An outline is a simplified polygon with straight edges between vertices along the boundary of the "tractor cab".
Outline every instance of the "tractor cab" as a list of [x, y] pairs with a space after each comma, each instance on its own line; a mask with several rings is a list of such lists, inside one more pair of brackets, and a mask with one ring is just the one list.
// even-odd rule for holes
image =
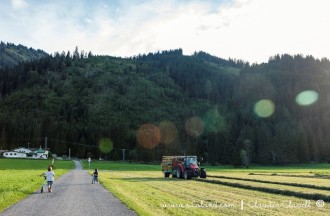
[[189, 157], [185, 158], [185, 168], [189, 168], [194, 169], [198, 168], [198, 166], [197, 157]]

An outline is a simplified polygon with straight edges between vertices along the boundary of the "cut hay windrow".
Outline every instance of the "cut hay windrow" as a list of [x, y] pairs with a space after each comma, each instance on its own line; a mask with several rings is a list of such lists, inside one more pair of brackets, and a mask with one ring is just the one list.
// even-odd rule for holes
[[306, 199], [317, 200], [322, 200], [328, 202], [330, 202], [330, 196], [322, 194], [315, 193], [311, 194], [304, 193], [287, 190], [276, 189], [274, 188], [260, 187], [248, 185], [237, 183], [227, 182], [215, 180], [205, 179], [201, 179], [199, 178], [194, 180], [208, 183], [217, 184], [234, 187], [252, 190], [263, 192], [265, 192], [275, 194], [279, 194], [284, 195], [297, 197]]
[[292, 177], [296, 178], [297, 177], [302, 178], [306, 178], [323, 179], [330, 179], [330, 175], [320, 174], [316, 173], [312, 175], [304, 175], [282, 174], [272, 173], [272, 174], [256, 173], [252, 173], [252, 175], [267, 176], [271, 176], [276, 175], [274, 176], [288, 177]]
[[235, 177], [222, 176], [212, 175], [207, 176], [209, 177], [223, 179], [229, 179], [238, 180], [254, 182], [262, 183], [273, 184], [280, 185], [291, 186], [307, 188], [315, 189], [326, 190], [330, 191], [330, 187], [322, 186], [307, 184], [294, 183], [278, 182], [268, 181], [264, 180], [252, 179], [241, 178]]

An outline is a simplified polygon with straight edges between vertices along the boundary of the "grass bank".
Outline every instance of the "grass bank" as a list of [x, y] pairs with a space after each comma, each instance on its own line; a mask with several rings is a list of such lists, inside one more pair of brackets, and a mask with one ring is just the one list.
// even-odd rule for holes
[[[39, 175], [47, 170], [47, 166], [51, 164], [51, 160], [42, 160], [20, 159], [0, 159], [0, 213], [6, 208], [33, 193], [39, 189], [43, 180]], [[55, 161], [54, 166], [54, 171], [56, 174], [56, 178], [66, 173], [70, 170], [74, 168], [74, 163], [71, 161]]]

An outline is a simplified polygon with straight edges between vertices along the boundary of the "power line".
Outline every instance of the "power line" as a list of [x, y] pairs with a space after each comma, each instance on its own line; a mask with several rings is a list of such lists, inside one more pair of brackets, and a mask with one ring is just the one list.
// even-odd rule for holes
[[[73, 145], [83, 146], [91, 148], [99, 148], [99, 146], [97, 145], [84, 144], [75, 142], [65, 141], [67, 140], [62, 140], [52, 139], [47, 137], [47, 142], [52, 142], [63, 143]], [[13, 138], [9, 140], [13, 140], [30, 141], [42, 141], [45, 139], [42, 137], [38, 137], [36, 138], [31, 139], [21, 138]], [[117, 148], [110, 148], [113, 150], [127, 150], [129, 151], [131, 149]], [[6, 140], [8, 139], [2, 138], [0, 138], [0, 140]], [[52, 143], [47, 143], [50, 144]]]

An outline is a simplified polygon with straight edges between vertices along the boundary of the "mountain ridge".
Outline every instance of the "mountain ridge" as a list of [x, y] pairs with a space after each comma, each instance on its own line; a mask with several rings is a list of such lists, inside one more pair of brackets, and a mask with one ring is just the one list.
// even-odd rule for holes
[[[122, 149], [128, 150], [128, 159], [147, 161], [159, 160], [163, 154], [195, 154], [203, 157], [210, 163], [217, 163], [241, 165], [252, 162], [266, 164], [291, 163], [330, 160], [330, 139], [329, 135], [330, 126], [328, 94], [330, 87], [330, 62], [326, 59], [316, 59], [311, 56], [276, 55], [267, 63], [250, 65], [246, 62], [225, 60], [202, 52], [187, 56], [183, 55], [180, 49], [144, 54], [129, 58], [122, 58], [107, 56], [94, 56], [90, 53], [79, 52], [77, 48], [72, 54], [63, 52], [26, 62], [14, 67], [0, 70], [0, 144], [8, 149], [24, 145], [25, 141], [30, 139], [30, 146], [40, 146], [40, 138], [48, 137], [48, 144], [54, 153], [59, 155], [66, 154], [68, 148], [72, 149], [73, 155], [84, 158], [88, 155], [116, 160], [120, 159]], [[100, 140], [108, 137], [113, 143], [113, 149], [109, 152], [104, 152], [99, 148]], [[314, 100], [310, 103], [301, 105], [296, 101], [301, 95]]]
[[0, 44], [0, 68], [9, 67], [11, 67], [19, 64], [20, 62], [29, 61], [43, 57], [47, 56], [48, 54], [42, 50], [38, 49], [29, 48], [20, 44], [16, 45], [12, 43], [5, 43], [1, 41]]

